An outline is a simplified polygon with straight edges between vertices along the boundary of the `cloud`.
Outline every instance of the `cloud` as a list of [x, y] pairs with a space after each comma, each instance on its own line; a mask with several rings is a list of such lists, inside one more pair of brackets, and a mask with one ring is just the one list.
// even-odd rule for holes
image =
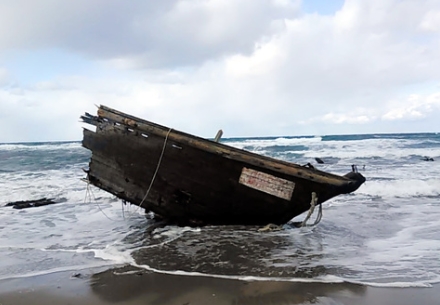
[[3, 86], [10, 82], [10, 77], [9, 73], [7, 69], [3, 68], [0, 67], [0, 86]]
[[78, 123], [79, 115], [84, 109], [89, 108], [92, 102], [84, 92], [74, 90], [70, 91], [64, 90], [49, 90], [40, 88], [37, 90], [32, 90], [19, 88], [0, 89], [0, 125], [2, 129], [0, 142], [15, 142], [38, 141], [63, 140], [78, 140], [82, 126]]
[[251, 52], [255, 43], [265, 35], [271, 35], [278, 29], [276, 20], [294, 17], [299, 11], [299, 1], [243, 0], [230, 1], [214, 0], [198, 1], [186, 0], [171, 0], [155, 1], [133, 0], [129, 5], [123, 1], [111, 0], [81, 0], [60, 2], [52, 0], [33, 1], [19, 0], [5, 0], [0, 3], [0, 49], [19, 48], [63, 48], [96, 59], [109, 60], [120, 66], [131, 68], [150, 67], [162, 67], [194, 65], [230, 54]]
[[426, 117], [430, 115], [434, 112], [437, 112], [437, 115], [440, 114], [440, 92], [439, 92], [426, 96], [415, 94], [410, 95], [407, 100], [398, 103], [394, 102], [389, 106], [393, 107], [383, 115], [382, 118], [384, 120], [388, 120], [392, 121], [406, 119], [421, 119]]
[[[226, 136], [296, 135], [340, 133], [438, 131], [437, 117], [440, 113], [438, 98], [440, 91], [440, 32], [436, 31], [436, 12], [440, 10], [439, 1], [380, 0], [346, 0], [343, 6], [332, 15], [306, 14], [300, 12], [300, 2], [239, 0], [227, 2], [216, 0], [142, 2], [137, 0], [128, 6], [116, 1], [74, 1], [65, 4], [46, 0], [40, 5], [20, 0], [0, 9], [0, 50], [19, 48], [28, 50], [50, 48], [78, 54], [95, 68], [93, 72], [62, 73], [24, 85], [19, 83], [0, 90], [0, 126], [10, 131], [1, 141], [68, 139], [81, 138], [78, 117], [85, 111], [94, 112], [94, 104], [101, 103], [168, 126], [210, 138], [222, 127]], [[5, 28], [16, 26], [15, 35], [6, 34]], [[31, 23], [20, 24], [18, 13]], [[9, 73], [13, 75], [13, 67], [8, 67]]]
[[434, 11], [430, 11], [426, 13], [420, 25], [421, 30], [436, 32], [440, 32], [440, 10], [436, 10]]
[[[436, 86], [440, 81], [440, 68], [438, 39], [427, 39], [419, 33], [418, 26], [424, 20], [429, 2], [391, 1], [346, 1], [345, 5], [333, 16], [306, 15], [292, 20], [286, 20], [286, 28], [264, 43], [258, 44], [251, 55], [238, 55], [229, 57], [226, 61], [228, 76], [242, 83], [241, 88], [260, 95], [252, 100], [257, 100], [262, 96], [261, 92], [271, 91], [273, 97], [265, 96], [273, 107], [278, 109], [277, 114], [278, 120], [290, 121], [298, 121], [305, 125], [321, 122], [340, 124], [365, 124], [377, 121], [388, 110], [384, 109], [386, 103], [394, 98], [403, 99], [407, 95], [408, 87], [426, 87], [422, 90], [439, 90]], [[403, 35], [401, 28], [407, 30], [408, 35]], [[405, 17], [411, 11], [411, 18]]]
[[351, 125], [366, 124], [371, 123], [377, 120], [377, 116], [373, 110], [369, 109], [358, 109], [354, 110], [351, 110], [341, 113], [330, 112], [320, 116], [309, 118], [311, 119], [301, 121], [298, 123], [305, 125], [324, 123], [329, 124], [347, 124]]
[[385, 101], [381, 107], [357, 108], [338, 113], [334, 112], [330, 112], [323, 115], [310, 118], [308, 120], [300, 121], [300, 123], [306, 125], [323, 123], [326, 124], [338, 124], [355, 125], [362, 124], [364, 125], [372, 123], [376, 124], [387, 121], [392, 122], [420, 120], [431, 117], [433, 120], [440, 115], [440, 92], [425, 95], [421, 94], [412, 94], [402, 99]]

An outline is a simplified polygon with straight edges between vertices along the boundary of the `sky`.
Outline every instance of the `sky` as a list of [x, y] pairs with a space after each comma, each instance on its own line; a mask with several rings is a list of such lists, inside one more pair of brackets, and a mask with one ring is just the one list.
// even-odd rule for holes
[[0, 143], [51, 141], [74, 141], [82, 139], [82, 128], [87, 126], [78, 120], [84, 112], [96, 113], [96, 105], [105, 105], [169, 127], [204, 137], [214, 137], [218, 129], [223, 129], [224, 137], [287, 136], [372, 133], [440, 132], [440, 0], [137, 0], [0, 0]]

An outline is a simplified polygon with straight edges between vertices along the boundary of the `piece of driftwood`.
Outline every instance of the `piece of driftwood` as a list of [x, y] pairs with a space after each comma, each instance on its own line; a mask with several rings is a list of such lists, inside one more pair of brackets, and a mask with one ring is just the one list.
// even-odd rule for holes
[[37, 200], [17, 201], [8, 203], [4, 206], [11, 206], [15, 209], [22, 209], [26, 208], [37, 207], [54, 204], [62, 202], [60, 201], [55, 201], [54, 199], [42, 198]]
[[366, 181], [360, 173], [354, 172], [342, 176], [264, 156], [192, 135], [120, 112], [105, 106], [100, 106], [96, 116], [87, 113], [81, 117], [84, 122], [95, 126], [94, 131], [84, 129], [82, 145], [92, 152], [86, 179], [89, 183], [133, 204], [137, 205], [169, 222], [181, 225], [225, 225], [229, 224], [248, 225], [285, 224], [294, 217], [309, 210], [313, 191], [318, 196], [317, 205], [336, 196], [353, 192]]
[[324, 161], [320, 158], [316, 157], [315, 159], [318, 164], [324, 164]]

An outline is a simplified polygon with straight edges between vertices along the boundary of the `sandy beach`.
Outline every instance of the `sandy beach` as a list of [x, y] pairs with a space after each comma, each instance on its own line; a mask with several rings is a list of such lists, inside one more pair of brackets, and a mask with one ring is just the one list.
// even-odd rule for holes
[[57, 304], [61, 305], [74, 304], [90, 305], [127, 304], [175, 305], [204, 304], [216, 305], [225, 304], [243, 305], [264, 304], [347, 304], [371, 305], [376, 304], [393, 305], [436, 304], [440, 297], [437, 286], [430, 288], [380, 288], [344, 283], [335, 284], [315, 283], [303, 283], [264, 281], [245, 281], [213, 278], [207, 277], [160, 274], [131, 267], [122, 267], [106, 270], [83, 270], [75, 272], [61, 272], [31, 277], [10, 279], [0, 281], [0, 305], [17, 305], [32, 304], [36, 305]]

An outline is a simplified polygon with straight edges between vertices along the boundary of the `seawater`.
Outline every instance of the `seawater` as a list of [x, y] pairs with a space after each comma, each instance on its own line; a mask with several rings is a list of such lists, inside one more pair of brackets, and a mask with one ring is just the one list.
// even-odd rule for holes
[[[235, 147], [300, 164], [312, 163], [316, 168], [338, 174], [346, 174], [354, 163], [367, 180], [356, 193], [339, 196], [325, 203], [323, 207], [323, 219], [318, 226], [298, 229], [287, 225], [281, 231], [260, 233], [257, 227], [235, 226], [211, 226], [196, 228], [170, 226], [150, 230], [152, 223], [138, 207], [123, 204], [111, 195], [81, 181], [85, 176], [82, 168], [87, 168], [90, 154], [79, 142], [0, 144], [0, 279], [22, 277], [59, 271], [128, 264], [164, 273], [211, 276], [249, 280], [273, 280], [307, 282], [348, 282], [376, 286], [399, 287], [425, 287], [440, 282], [440, 233], [440, 134], [387, 134], [299, 137], [244, 138], [224, 139], [224, 143]], [[6, 202], [43, 198], [64, 199], [63, 203], [43, 207], [18, 210], [3, 206]], [[325, 164], [316, 164], [315, 157], [323, 159]], [[433, 162], [422, 161], [425, 156], [433, 158]], [[303, 220], [303, 214], [293, 221]]]

